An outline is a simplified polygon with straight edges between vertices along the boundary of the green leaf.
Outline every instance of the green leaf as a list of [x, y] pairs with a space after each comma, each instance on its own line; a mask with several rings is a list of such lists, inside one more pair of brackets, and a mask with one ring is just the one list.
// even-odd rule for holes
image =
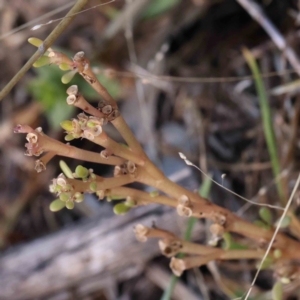
[[272, 290], [272, 299], [275, 300], [282, 300], [283, 298], [283, 287], [281, 282], [276, 282], [273, 287]]
[[74, 202], [72, 201], [67, 201], [66, 204], [66, 208], [72, 210], [74, 207]]
[[73, 174], [71, 170], [65, 161], [61, 160], [60, 160], [59, 164], [62, 171], [66, 177], [72, 179], [74, 178]]
[[53, 201], [52, 201], [49, 207], [49, 208], [52, 212], [56, 212], [64, 208], [66, 204], [66, 203], [60, 200], [61, 199], [57, 199]]
[[41, 56], [33, 65], [33, 67], [37, 68], [50, 64], [50, 58], [46, 56]]
[[59, 130], [59, 123], [64, 120], [68, 119], [75, 113], [75, 108], [66, 104], [66, 89], [64, 85], [60, 83], [61, 71], [55, 66], [51, 65], [44, 68], [34, 69], [37, 73], [37, 78], [30, 80], [27, 86], [30, 93], [36, 101], [40, 102], [43, 105], [47, 119], [50, 124], [51, 128], [55, 130]]
[[130, 209], [131, 208], [124, 203], [119, 203], [115, 205], [113, 209], [114, 213], [117, 215], [122, 215], [127, 213]]
[[[287, 228], [290, 224], [292, 220], [290, 216], [285, 216], [282, 221], [280, 225], [280, 228]], [[276, 226], [278, 224], [279, 220], [276, 222]]]
[[28, 42], [33, 45], [33, 46], [38, 47], [43, 43], [43, 41], [37, 38], [33, 37], [32, 37], [28, 39]]
[[[266, 140], [268, 150], [271, 160], [272, 168], [274, 177], [277, 178], [280, 174], [280, 165], [278, 155], [276, 142], [273, 125], [272, 115], [267, 95], [261, 75], [259, 68], [254, 57], [251, 52], [246, 48], [243, 49], [243, 54], [251, 70], [254, 77], [255, 85], [257, 91], [261, 112], [263, 124], [264, 133]], [[284, 197], [283, 188], [280, 180], [276, 181], [277, 189], [279, 195], [282, 203], [284, 204]]]
[[89, 173], [88, 169], [80, 165], [78, 165], [75, 170], [75, 173], [78, 178], [84, 178], [88, 177]]
[[164, 13], [173, 8], [181, 2], [181, 0], [151, 0], [149, 4], [144, 11], [144, 12], [142, 15], [143, 18], [151, 18], [156, 17]]
[[225, 232], [223, 235], [223, 241], [224, 241], [223, 245], [223, 249], [228, 250], [243, 250], [248, 249], [248, 247], [244, 245], [238, 243], [233, 240], [231, 234], [229, 232]]
[[261, 209], [260, 207], [259, 214], [261, 218], [266, 224], [271, 225], [272, 223], [272, 216], [271, 212], [268, 208], [264, 207], [262, 207]]

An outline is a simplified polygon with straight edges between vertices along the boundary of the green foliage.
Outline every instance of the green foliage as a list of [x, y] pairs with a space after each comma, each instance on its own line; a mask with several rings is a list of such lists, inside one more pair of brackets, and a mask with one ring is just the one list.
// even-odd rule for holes
[[72, 171], [71, 170], [68, 165], [67, 165], [65, 161], [61, 160], [60, 160], [59, 164], [62, 171], [67, 178], [72, 178], [70, 179], [74, 178], [73, 175]]
[[115, 205], [113, 209], [114, 213], [117, 215], [122, 215], [127, 213], [130, 209], [130, 207], [124, 203], [119, 203]]
[[[258, 66], [254, 57], [250, 51], [246, 48], [243, 49], [243, 54], [251, 70], [254, 77], [255, 85], [258, 96], [261, 112], [263, 124], [264, 133], [267, 145], [268, 150], [271, 160], [272, 168], [275, 179], [280, 175], [280, 166], [275, 136], [274, 132], [272, 116], [271, 109], [269, 103], [267, 94], [261, 74]], [[284, 202], [284, 196], [281, 181], [277, 181], [277, 187], [278, 193], [282, 202]]]
[[[51, 127], [56, 130], [59, 129], [59, 124], [64, 120], [71, 118], [74, 114], [75, 108], [66, 104], [66, 100], [67, 96], [66, 91], [66, 86], [60, 82], [63, 75], [63, 72], [56, 66], [49, 66], [36, 69], [37, 77], [28, 82], [28, 89], [36, 101], [41, 102], [45, 110], [46, 116]], [[76, 75], [72, 80], [72, 84], [79, 85], [81, 94], [84, 94], [87, 99], [96, 101], [99, 100], [99, 96], [93, 89], [81, 76]], [[102, 74], [97, 76], [100, 82], [106, 87], [108, 91], [114, 98], [118, 98], [121, 93], [120, 85], [118, 80], [109, 78]]]
[[52, 201], [49, 207], [50, 209], [50, 211], [55, 212], [56, 212], [64, 208], [66, 204], [66, 203], [60, 200], [61, 199], [57, 199], [53, 201]]
[[280, 282], [276, 282], [273, 287], [272, 292], [272, 299], [275, 300], [282, 300], [283, 298], [283, 290], [282, 283]]
[[[285, 216], [282, 221], [280, 225], [280, 228], [285, 228], [289, 226], [292, 220], [290, 216]], [[276, 226], [278, 224], [279, 220], [276, 222]]]
[[244, 245], [238, 243], [233, 240], [231, 234], [229, 232], [225, 232], [223, 235], [223, 242], [224, 240], [222, 247], [223, 245], [223, 249], [228, 250], [243, 250], [248, 249], [248, 247]]
[[182, 1], [180, 0], [152, 0], [146, 8], [143, 13], [142, 17], [147, 18], [153, 18], [158, 16], [166, 12], [171, 9], [177, 5]]
[[36, 101], [41, 102], [45, 110], [48, 121], [53, 129], [59, 129], [59, 123], [64, 120], [70, 118], [74, 113], [74, 107], [66, 105], [66, 95], [65, 86], [60, 83], [61, 71], [55, 66], [49, 66], [51, 67], [35, 69], [38, 74], [37, 77], [31, 80], [28, 85], [29, 90], [32, 95]]
[[79, 178], [83, 178], [83, 179], [88, 177], [89, 173], [88, 169], [80, 165], [78, 165], [75, 170], [76, 177]]
[[259, 214], [261, 218], [266, 224], [271, 225], [272, 223], [272, 216], [271, 212], [268, 208], [264, 207], [262, 207], [261, 209], [260, 207]]

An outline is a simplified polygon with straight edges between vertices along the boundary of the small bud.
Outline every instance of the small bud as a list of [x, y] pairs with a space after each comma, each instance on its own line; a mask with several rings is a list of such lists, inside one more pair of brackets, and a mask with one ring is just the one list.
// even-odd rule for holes
[[181, 205], [177, 205], [177, 212], [179, 216], [183, 216], [188, 217], [192, 216], [192, 209], [188, 207]]
[[105, 196], [105, 194], [104, 190], [98, 190], [96, 193], [97, 197], [98, 195], [99, 200], [103, 200]]
[[163, 255], [167, 257], [172, 257], [179, 253], [182, 247], [182, 243], [178, 240], [173, 240], [165, 239], [163, 240], [159, 240], [158, 245], [159, 243], [159, 247]]
[[51, 63], [50, 58], [46, 56], [41, 56], [33, 65], [33, 67], [37, 68], [47, 65]]
[[73, 104], [77, 101], [77, 97], [74, 95], [69, 95], [66, 100], [67, 104], [70, 105], [75, 105]]
[[283, 278], [280, 278], [281, 283], [284, 284], [289, 284], [291, 282], [290, 278], [285, 277], [281, 277]]
[[77, 52], [74, 56], [73, 60], [75, 61], [79, 61], [83, 59], [85, 54], [84, 53], [83, 51], [79, 51], [81, 52]]
[[91, 182], [89, 186], [90, 190], [94, 192], [98, 191], [97, 190], [97, 183], [95, 182]]
[[111, 105], [107, 105], [103, 107], [101, 111], [103, 111], [101, 112], [107, 115], [112, 113], [112, 106]]
[[79, 178], [87, 178], [89, 174], [89, 173], [88, 169], [80, 165], [78, 165], [75, 170], [76, 177]]
[[60, 174], [56, 180], [57, 184], [63, 187], [65, 187], [67, 184], [65, 176], [62, 174]]
[[149, 231], [149, 228], [141, 224], [139, 224], [135, 226], [134, 229], [133, 229], [137, 240], [141, 242], [146, 242], [147, 240], [147, 235]]
[[130, 207], [126, 205], [124, 204], [126, 203], [119, 203], [115, 205], [113, 209], [114, 213], [117, 215], [122, 215], [127, 213], [130, 209]]
[[40, 160], [36, 160], [34, 169], [38, 172], [36, 173], [41, 173], [41, 172], [46, 170], [46, 167], [44, 163]]
[[77, 95], [78, 93], [78, 87], [77, 85], [73, 85], [69, 87], [66, 91], [67, 94], [70, 95]]
[[84, 130], [83, 133], [83, 137], [90, 140], [94, 140], [95, 136], [92, 132], [88, 130]]
[[159, 196], [159, 192], [156, 190], [157, 191], [153, 191], [149, 193], [150, 197], [154, 197], [152, 198]]
[[67, 201], [66, 204], [66, 208], [70, 210], [72, 210], [74, 207], [74, 202], [70, 200], [71, 201]]
[[118, 176], [122, 175], [122, 171], [120, 166], [115, 166], [114, 171], [114, 177], [118, 177]]
[[210, 231], [212, 234], [213, 235], [220, 238], [221, 237], [223, 236], [224, 232], [225, 232], [224, 227], [217, 223], [213, 224], [210, 227]]
[[259, 214], [260, 216], [263, 221], [267, 224], [271, 225], [272, 223], [272, 216], [271, 212], [268, 208], [264, 207], [262, 207], [261, 209], [260, 207]]
[[[124, 202], [125, 205], [131, 208], [136, 206], [136, 201], [130, 197], [129, 196], [125, 199], [127, 200]], [[114, 199], [112, 200], [117, 200], [112, 196], [110, 196]]]
[[71, 132], [73, 129], [73, 122], [69, 120], [65, 120], [61, 122], [60, 125], [62, 128], [68, 132]]
[[34, 144], [36, 144], [38, 140], [38, 135], [35, 133], [28, 133], [26, 137], [26, 139], [29, 143]]
[[274, 257], [277, 259], [279, 259], [282, 255], [282, 251], [279, 249], [275, 249], [273, 253]]
[[84, 195], [82, 193], [76, 192], [74, 196], [75, 198], [75, 202], [79, 203], [83, 202], [84, 198]]
[[185, 195], [181, 195], [178, 200], [178, 203], [185, 206], [191, 206], [191, 202], [187, 196]]
[[50, 211], [55, 212], [56, 212], [64, 208], [65, 206], [65, 202], [64, 202], [59, 199], [55, 199], [57, 200], [52, 201], [49, 207]]
[[103, 158], [107, 159], [110, 155], [109, 150], [108, 152], [105, 148], [105, 150], [103, 150], [100, 152], [100, 156]]
[[127, 168], [128, 172], [132, 174], [136, 171], [136, 167], [134, 163], [132, 161], [128, 161], [127, 164]]
[[174, 275], [178, 276], [178, 277], [182, 275], [182, 274], [185, 270], [185, 265], [184, 260], [173, 257], [172, 256], [170, 263], [170, 267]]

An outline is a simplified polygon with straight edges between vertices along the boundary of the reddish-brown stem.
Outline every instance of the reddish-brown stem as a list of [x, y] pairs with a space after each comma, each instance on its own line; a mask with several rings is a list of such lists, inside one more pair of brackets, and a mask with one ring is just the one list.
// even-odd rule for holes
[[134, 153], [129, 149], [116, 142], [113, 140], [103, 131], [99, 136], [95, 136], [93, 140], [92, 141], [101, 146], [107, 149], [113, 153], [115, 155], [131, 161], [137, 164], [138, 165], [143, 166], [144, 164], [144, 160]]
[[89, 181], [85, 182], [81, 180], [73, 179], [66, 179], [67, 182], [73, 186], [76, 191], [80, 192], [84, 192], [91, 191], [90, 186], [91, 182], [95, 182], [97, 185], [97, 191], [100, 190], [112, 189], [121, 185], [125, 185], [134, 182], [134, 179], [132, 175], [129, 174], [118, 177], [108, 178], [96, 177], [98, 178], [94, 181]]
[[113, 157], [113, 156], [106, 158], [101, 157], [99, 153], [97, 153], [80, 149], [73, 146], [67, 145], [49, 137], [50, 136], [42, 135], [39, 138], [39, 143], [44, 151], [50, 151], [54, 152], [58, 155], [68, 157], [74, 158], [80, 160], [110, 165], [120, 165], [124, 163], [124, 159], [117, 157]]
[[158, 178], [153, 177], [151, 172], [145, 167], [144, 168], [139, 170], [139, 175], [136, 180], [142, 183], [153, 187], [177, 199], [182, 195], [186, 195], [188, 197], [193, 201], [204, 204], [208, 202], [207, 199], [204, 198], [190, 191], [189, 191], [173, 182], [163, 175]]
[[80, 73], [83, 77], [95, 90], [106, 102], [107, 105], [111, 105], [115, 110], [117, 108], [117, 104], [115, 100], [114, 100], [108, 92], [106, 88], [101, 84], [96, 76], [93, 72], [89, 64], [89, 66], [87, 69]]
[[176, 207], [177, 203], [172, 199], [168, 197], [159, 195], [152, 197], [149, 193], [131, 188], [123, 187], [116, 187], [106, 191], [106, 195], [109, 196], [121, 196], [125, 198], [128, 196], [137, 201], [138, 205], [140, 201], [143, 204], [147, 203], [149, 204], [153, 203], [170, 206], [172, 207]]
[[79, 108], [85, 112], [96, 117], [100, 118], [104, 118], [105, 116], [104, 114], [94, 107], [80, 94], [79, 94], [76, 100], [73, 105]]

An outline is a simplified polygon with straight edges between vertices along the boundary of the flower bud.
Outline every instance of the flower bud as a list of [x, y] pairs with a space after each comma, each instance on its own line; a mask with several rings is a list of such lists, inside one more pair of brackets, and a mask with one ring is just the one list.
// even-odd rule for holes
[[78, 87], [77, 85], [73, 85], [69, 87], [66, 92], [68, 95], [77, 95], [78, 93]]

